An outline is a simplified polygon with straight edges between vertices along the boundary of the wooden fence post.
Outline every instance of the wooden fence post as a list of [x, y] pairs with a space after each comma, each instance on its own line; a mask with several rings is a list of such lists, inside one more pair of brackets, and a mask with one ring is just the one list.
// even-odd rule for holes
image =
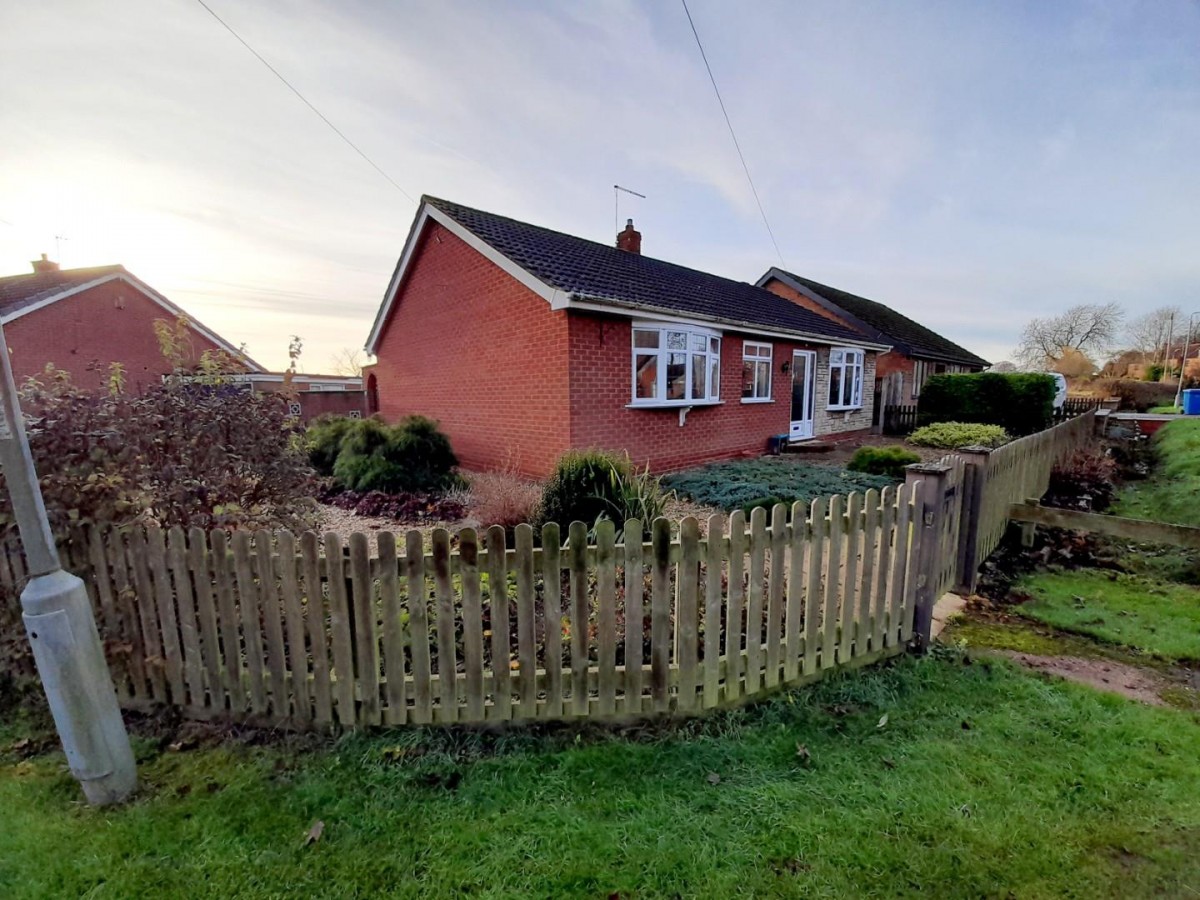
[[973, 594], [978, 587], [978, 570], [982, 561], [978, 557], [978, 539], [983, 510], [988, 462], [993, 449], [981, 446], [969, 446], [958, 449], [956, 453], [964, 462], [962, 494], [961, 523], [959, 538], [957, 574], [955, 581], [955, 592], [962, 594]]
[[912, 649], [920, 654], [927, 650], [932, 637], [933, 608], [938, 598], [934, 596], [943, 549], [941, 538], [944, 532], [946, 508], [943, 500], [954, 467], [943, 463], [912, 464], [906, 467], [906, 489], [920, 482], [917, 520], [914, 537], [918, 542], [917, 570], [915, 574], [915, 599], [913, 615]]

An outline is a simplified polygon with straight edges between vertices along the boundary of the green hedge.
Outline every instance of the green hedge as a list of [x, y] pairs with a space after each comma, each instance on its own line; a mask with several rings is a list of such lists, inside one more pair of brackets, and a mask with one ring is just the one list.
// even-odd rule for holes
[[935, 375], [923, 385], [918, 406], [918, 426], [944, 422], [969, 422], [998, 425], [1013, 435], [1024, 435], [1048, 428], [1053, 418], [1053, 399], [1056, 392], [1055, 380], [1049, 375], [1025, 373], [1006, 374], [996, 373]]

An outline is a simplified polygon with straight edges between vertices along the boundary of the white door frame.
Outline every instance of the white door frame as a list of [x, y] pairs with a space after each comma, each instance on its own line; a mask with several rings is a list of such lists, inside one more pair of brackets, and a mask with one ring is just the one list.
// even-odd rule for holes
[[[816, 351], [794, 350], [791, 367], [792, 390], [789, 396], [789, 401], [792, 405], [789, 438], [794, 441], [811, 439], [814, 435], [815, 379], [816, 359]], [[799, 419], [796, 414], [795, 394], [798, 378], [804, 378]]]

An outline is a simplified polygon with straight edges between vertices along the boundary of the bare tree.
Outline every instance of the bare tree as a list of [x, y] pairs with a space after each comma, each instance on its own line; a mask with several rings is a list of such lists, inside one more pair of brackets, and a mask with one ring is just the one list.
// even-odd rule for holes
[[1045, 370], [1070, 351], [1077, 351], [1087, 356], [1103, 356], [1115, 339], [1125, 313], [1117, 303], [1104, 304], [1081, 304], [1067, 310], [1059, 316], [1032, 319], [1025, 327], [1017, 353], [1018, 359], [1029, 368]]
[[1018, 371], [1018, 367], [1013, 361], [1003, 360], [995, 363], [986, 370], [991, 373], [1000, 373], [998, 374], [1014, 373]]
[[1178, 306], [1164, 306], [1136, 318], [1129, 323], [1125, 333], [1127, 348], [1140, 353], [1142, 363], [1161, 363], [1165, 358], [1168, 344], [1171, 340], [1173, 330], [1176, 337], [1182, 337], [1181, 331], [1187, 328]]
[[331, 364], [332, 374], [357, 377], [361, 376], [364, 363], [363, 350], [345, 347], [333, 354]]

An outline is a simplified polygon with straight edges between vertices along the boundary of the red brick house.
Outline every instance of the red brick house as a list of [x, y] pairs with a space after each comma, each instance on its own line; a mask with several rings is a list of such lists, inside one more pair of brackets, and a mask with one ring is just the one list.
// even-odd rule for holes
[[424, 196], [365, 346], [378, 360], [365, 369], [368, 407], [391, 421], [416, 412], [439, 420], [464, 465], [475, 469], [510, 465], [529, 475], [544, 475], [566, 449], [594, 447], [628, 452], [635, 463], [663, 471], [723, 458], [763, 453], [771, 436], [785, 434], [796, 440], [849, 438], [869, 431], [876, 356], [890, 346], [768, 290], [641, 255], [641, 237], [630, 222], [612, 247], [438, 199]]
[[879, 356], [875, 376], [878, 383], [890, 377], [894, 387], [891, 392], [892, 402], [903, 404], [915, 403], [925, 382], [934, 374], [979, 372], [991, 364], [923, 325], [880, 303], [793, 274], [774, 266], [757, 281], [758, 285], [845, 326], [853, 328], [879, 342], [892, 345], [891, 350]]
[[64, 270], [44, 256], [33, 263], [33, 273], [0, 278], [0, 313], [16, 382], [43, 372], [47, 364], [68, 372], [76, 385], [92, 391], [107, 388], [110, 363], [123, 363], [127, 389], [135, 391], [160, 382], [171, 370], [154, 331], [154, 320], [187, 318], [189, 336], [188, 358], [194, 365], [205, 351], [222, 351], [234, 357], [247, 373], [264, 372], [261, 366], [119, 265]]

